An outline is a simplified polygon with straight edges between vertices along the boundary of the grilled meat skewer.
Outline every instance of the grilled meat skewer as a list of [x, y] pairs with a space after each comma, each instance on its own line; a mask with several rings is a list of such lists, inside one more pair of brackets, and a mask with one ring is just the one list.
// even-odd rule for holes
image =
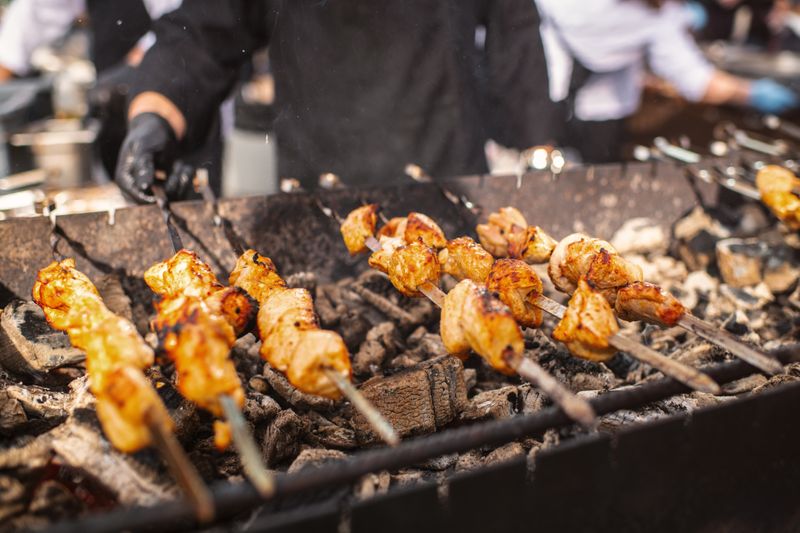
[[85, 275], [76, 269], [74, 259], [65, 259], [40, 270], [33, 288], [33, 299], [42, 309], [49, 324], [54, 328], [66, 332], [74, 346], [85, 351], [91, 390], [96, 399], [97, 415], [106, 435], [115, 448], [123, 452], [132, 453], [149, 446], [156, 446], [161, 452], [176, 477], [192, 501], [201, 520], [210, 520], [213, 516], [213, 505], [210, 494], [173, 435], [173, 423], [165, 406], [143, 372], [153, 364], [155, 355], [131, 322], [113, 313], [106, 307], [95, 286]]
[[257, 321], [259, 335], [262, 341], [261, 355], [272, 367], [285, 374], [290, 382], [302, 392], [338, 400], [344, 393], [387, 443], [394, 445], [400, 441], [388, 422], [350, 383], [352, 372], [348, 351], [342, 338], [336, 332], [320, 329], [310, 293], [305, 289], [288, 289], [270, 259], [253, 250], [248, 250], [239, 257], [229, 279], [230, 284], [241, 288], [259, 301], [260, 305]]
[[800, 179], [787, 169], [776, 165], [768, 165], [760, 170], [756, 176], [756, 185], [761, 195], [762, 200], [778, 219], [782, 221], [786, 226], [795, 231], [800, 230], [800, 198], [797, 193], [800, 189]]

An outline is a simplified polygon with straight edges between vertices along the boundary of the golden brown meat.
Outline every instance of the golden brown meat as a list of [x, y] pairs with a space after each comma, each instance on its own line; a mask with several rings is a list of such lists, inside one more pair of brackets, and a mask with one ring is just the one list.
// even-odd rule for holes
[[97, 400], [97, 414], [106, 435], [116, 448], [124, 452], [134, 452], [151, 444], [151, 436], [147, 418], [167, 431], [172, 431], [172, 421], [160, 398], [144, 375], [143, 370], [153, 365], [153, 352], [138, 333], [132, 323], [114, 314], [106, 308], [95, 287], [87, 277], [76, 269], [74, 259], [66, 259], [40, 270], [33, 288], [33, 299], [42, 309], [50, 325], [67, 333], [73, 345], [85, 351], [87, 371], [90, 377], [90, 387]]
[[558, 243], [543, 230], [537, 226], [529, 226], [527, 229], [526, 241], [522, 249], [520, 258], [530, 264], [544, 264], [548, 262], [552, 253]]
[[512, 207], [504, 207], [497, 212], [489, 215], [487, 224], [478, 224], [476, 229], [481, 245], [495, 257], [499, 258], [508, 257], [512, 253], [521, 254], [527, 239], [527, 222], [522, 214], [516, 209]]
[[225, 318], [216, 313], [201, 299], [185, 296], [166, 298], [156, 304], [157, 315], [151, 325], [158, 336], [161, 348], [175, 365], [178, 389], [184, 397], [218, 417], [223, 415], [220, 399], [223, 394], [232, 397], [240, 408], [244, 405], [244, 392], [233, 362], [229, 357], [230, 351], [236, 339], [234, 329]]
[[448, 243], [443, 230], [429, 217], [421, 213], [413, 212], [408, 215], [405, 229], [404, 238], [407, 244], [420, 240], [426, 245], [431, 248], [438, 249], [442, 248]]
[[580, 279], [578, 285], [569, 302], [564, 316], [552, 334], [553, 338], [564, 343], [573, 355], [592, 361], [606, 361], [614, 355], [615, 351], [609, 344], [609, 339], [619, 331], [619, 327], [617, 323], [612, 309], [608, 302], [602, 294], [594, 290], [585, 279]]
[[367, 250], [366, 244], [366, 240], [370, 237], [374, 236], [377, 222], [377, 218], [378, 204], [369, 204], [356, 209], [349, 213], [340, 228], [346, 247], [351, 255], [356, 255]]
[[579, 279], [586, 275], [589, 282], [606, 296], [611, 304], [615, 301], [617, 289], [630, 283], [642, 281], [643, 275], [640, 267], [623, 259], [610, 244], [605, 241], [577, 233], [571, 235], [560, 241], [552, 253], [548, 267], [548, 273], [556, 288], [561, 291], [570, 294], [576, 289]]
[[399, 292], [412, 298], [422, 296], [418, 288], [426, 282], [437, 286], [440, 276], [440, 269], [437, 255], [435, 251], [420, 241], [415, 241], [407, 245], [396, 248], [388, 260], [388, 267], [387, 274], [391, 282]]
[[323, 370], [328, 369], [334, 370], [349, 380], [351, 376], [349, 353], [341, 337], [337, 333], [320, 329], [313, 305], [311, 294], [305, 289], [288, 289], [271, 261], [253, 250], [248, 250], [239, 259], [230, 279], [231, 283], [253, 291], [260, 304], [257, 320], [258, 332], [262, 342], [260, 354], [273, 368], [285, 374], [292, 384], [305, 393], [336, 399], [340, 397], [339, 389]]
[[405, 240], [401, 237], [395, 237], [381, 236], [379, 241], [380, 245], [380, 249], [372, 253], [368, 259], [368, 263], [371, 267], [384, 273], [388, 274], [391, 262], [391, 258], [397, 249], [405, 245]]
[[466, 345], [483, 358], [497, 371], [507, 375], [512, 375], [524, 349], [523, 337], [518, 325], [508, 308], [483, 287], [470, 280], [463, 280], [452, 289], [445, 298], [442, 310], [440, 328], [442, 340], [449, 352], [463, 357]]
[[800, 199], [797, 195], [797, 191], [800, 191], [800, 179], [787, 169], [776, 165], [768, 165], [759, 171], [756, 178], [756, 183], [764, 203], [775, 215], [779, 219], [791, 229], [796, 230], [800, 229]]
[[502, 302], [508, 306], [519, 325], [532, 328], [540, 326], [542, 321], [542, 310], [534, 304], [535, 298], [542, 294], [543, 288], [542, 282], [532, 267], [523, 261], [514, 259], [501, 259], [496, 261], [486, 281], [486, 288], [499, 297]]
[[672, 295], [655, 285], [644, 282], [636, 282], [620, 289], [617, 293], [615, 308], [620, 319], [632, 321], [641, 320], [650, 323], [667, 327], [674, 326], [687, 311], [685, 307]]
[[209, 265], [200, 260], [195, 253], [187, 250], [181, 250], [168, 260], [155, 264], [144, 273], [145, 283], [158, 295], [168, 299], [184, 296], [202, 299], [213, 313], [223, 316], [231, 324], [237, 336], [249, 331], [254, 323], [258, 309], [257, 303], [245, 290], [235, 287], [224, 287], [217, 279]]
[[394, 217], [389, 220], [377, 231], [376, 238], [380, 239], [382, 237], [395, 237], [404, 239], [407, 225], [408, 217]]
[[439, 251], [438, 258], [443, 273], [449, 274], [459, 280], [470, 279], [479, 283], [485, 282], [494, 263], [494, 258], [481, 246], [469, 237], [460, 237], [447, 242], [446, 246]]
[[209, 265], [200, 260], [195, 252], [184, 249], [174, 254], [170, 259], [158, 263], [149, 268], [144, 274], [144, 279], [147, 285], [158, 295], [167, 298], [171, 298], [179, 296], [189, 296], [203, 299], [223, 288], [212, 271]]
[[278, 275], [276, 267], [270, 258], [260, 255], [257, 251], [250, 249], [243, 253], [238, 259], [229, 277], [230, 285], [242, 288], [259, 303], [263, 302], [274, 289], [281, 289], [286, 287], [284, 280]]

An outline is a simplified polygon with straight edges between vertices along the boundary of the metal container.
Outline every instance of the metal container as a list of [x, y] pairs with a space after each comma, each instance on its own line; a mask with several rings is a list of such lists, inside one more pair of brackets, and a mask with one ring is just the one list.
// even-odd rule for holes
[[93, 154], [93, 146], [99, 131], [99, 123], [95, 121], [86, 122], [75, 119], [51, 119], [31, 125], [26, 132], [14, 134], [10, 139], [11, 146], [18, 148], [26, 147], [31, 151], [36, 166], [49, 172], [47, 186], [60, 189], [76, 187], [92, 182]]

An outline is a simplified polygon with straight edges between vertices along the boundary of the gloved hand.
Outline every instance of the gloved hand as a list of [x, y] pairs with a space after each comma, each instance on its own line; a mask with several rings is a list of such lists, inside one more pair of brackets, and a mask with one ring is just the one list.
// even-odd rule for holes
[[697, 32], [703, 29], [708, 24], [708, 14], [704, 6], [698, 2], [694, 1], [689, 1], [684, 4], [684, 9], [688, 25], [692, 31]]
[[155, 180], [156, 169], [170, 173], [164, 187], [169, 199], [179, 199], [187, 190], [194, 174], [194, 168], [179, 161], [174, 161], [178, 143], [175, 134], [168, 122], [156, 113], [143, 113], [133, 118], [130, 122], [127, 135], [122, 145], [115, 173], [115, 181], [124, 193], [138, 203], [151, 203], [155, 201], [151, 188]]
[[797, 107], [800, 102], [798, 95], [791, 90], [771, 79], [765, 78], [751, 82], [748, 100], [750, 105], [762, 113], [775, 114], [779, 114], [795, 107]]

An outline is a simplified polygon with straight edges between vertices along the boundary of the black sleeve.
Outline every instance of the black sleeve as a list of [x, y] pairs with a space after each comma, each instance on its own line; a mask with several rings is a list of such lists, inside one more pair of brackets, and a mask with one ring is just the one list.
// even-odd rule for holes
[[243, 64], [249, 59], [254, 50], [267, 44], [271, 6], [265, 0], [190, 0], [182, 3], [181, 7], [153, 23], [153, 29], [157, 39], [156, 43], [147, 53], [138, 69], [137, 79], [131, 89], [129, 100], [143, 92], [154, 91], [163, 94], [180, 109], [187, 121], [187, 133], [183, 144], [188, 150], [202, 143], [219, 106], [229, 93]]
[[490, 122], [490, 136], [502, 145], [522, 149], [553, 141], [562, 118], [559, 107], [550, 100], [548, 78], [544, 50], [540, 34], [540, 17], [532, 0], [487, 0], [486, 19], [486, 50], [489, 74]]

